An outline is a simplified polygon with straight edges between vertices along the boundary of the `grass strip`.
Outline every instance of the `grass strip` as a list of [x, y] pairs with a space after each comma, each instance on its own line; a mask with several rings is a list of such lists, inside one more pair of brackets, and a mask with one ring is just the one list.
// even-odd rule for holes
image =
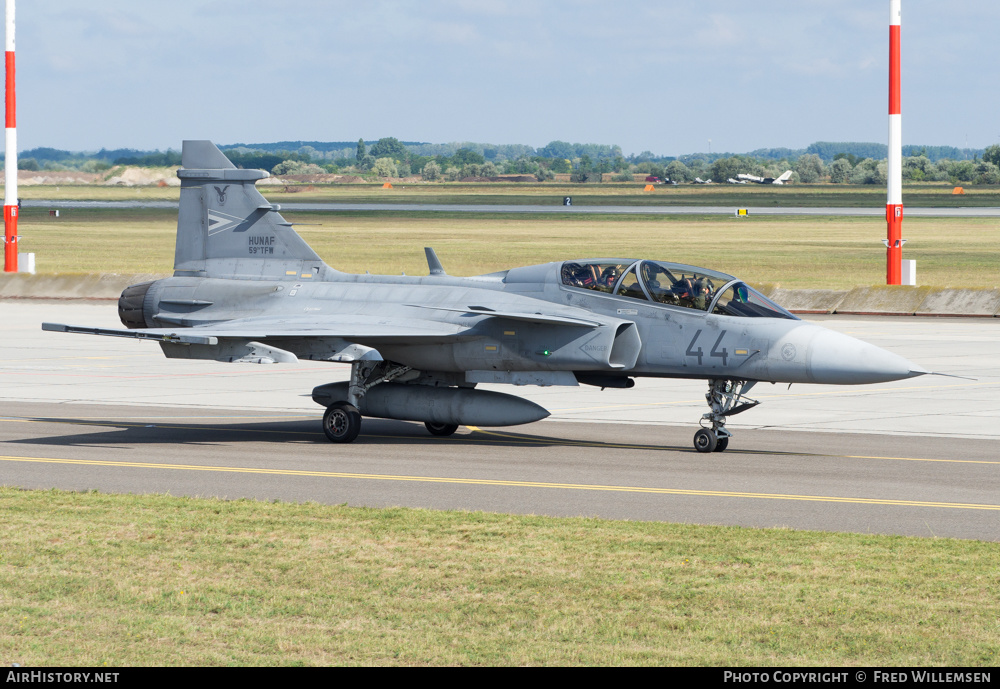
[[[300, 224], [295, 229], [335, 269], [356, 273], [427, 275], [422, 247], [433, 245], [450, 275], [473, 275], [550, 261], [590, 257], [654, 258], [715, 268], [758, 284], [775, 282], [786, 288], [844, 289], [884, 283], [885, 252], [880, 240], [886, 235], [883, 219], [831, 217], [588, 216], [394, 213], [390, 212], [287, 212], [284, 217]], [[37, 269], [43, 273], [171, 273], [177, 220], [175, 210], [65, 209], [57, 219], [41, 209], [25, 208], [20, 219], [20, 251], [36, 252]], [[1000, 252], [1000, 238], [994, 218], [913, 218], [906, 220], [906, 257], [917, 259], [920, 285], [961, 288], [997, 287], [996, 257]]]
[[441, 511], [333, 506], [0, 488], [0, 659], [25, 665], [632, 665], [994, 665], [1000, 652], [1000, 577], [997, 544], [968, 541]]

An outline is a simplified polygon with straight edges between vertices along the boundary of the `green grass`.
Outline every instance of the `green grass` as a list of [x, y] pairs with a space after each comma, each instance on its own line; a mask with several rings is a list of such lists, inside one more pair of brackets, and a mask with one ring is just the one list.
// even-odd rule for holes
[[[424, 275], [427, 271], [422, 248], [433, 245], [449, 274], [476, 275], [518, 266], [577, 257], [649, 257], [715, 268], [757, 283], [779, 283], [782, 287], [848, 289], [859, 285], [884, 284], [884, 221], [879, 218], [752, 216], [748, 218], [709, 216], [587, 216], [380, 212], [285, 212], [286, 219], [304, 224], [295, 228], [331, 266], [349, 272]], [[21, 250], [35, 252], [39, 273], [171, 273], [173, 263], [177, 213], [172, 210], [63, 210], [59, 218], [50, 217], [44, 209], [24, 208], [20, 220]], [[928, 286], [990, 288], [1000, 284], [996, 267], [1000, 253], [999, 221], [989, 218], [911, 218], [905, 222], [906, 258], [917, 259], [919, 284]]]
[[299, 504], [4, 489], [0, 489], [0, 660], [28, 665], [323, 665], [334, 664], [471, 665], [886, 665], [991, 666], [1000, 654], [1000, 583], [996, 544], [983, 542], [403, 509], [374, 509]]

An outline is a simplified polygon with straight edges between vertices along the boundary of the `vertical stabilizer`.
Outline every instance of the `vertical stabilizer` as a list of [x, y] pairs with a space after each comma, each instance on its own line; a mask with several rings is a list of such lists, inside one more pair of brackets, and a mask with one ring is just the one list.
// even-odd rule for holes
[[332, 271], [280, 215], [278, 206], [270, 204], [255, 188], [256, 181], [270, 176], [263, 170], [238, 170], [211, 141], [183, 141], [182, 169], [178, 170], [181, 186], [175, 258], [175, 275], [241, 279], [324, 280]]

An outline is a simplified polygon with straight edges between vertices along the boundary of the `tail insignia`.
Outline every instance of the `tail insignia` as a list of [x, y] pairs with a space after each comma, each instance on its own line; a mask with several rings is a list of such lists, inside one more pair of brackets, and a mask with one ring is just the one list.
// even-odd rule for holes
[[207, 211], [208, 223], [208, 234], [211, 236], [223, 231], [242, 221], [243, 219], [223, 214], [213, 209]]

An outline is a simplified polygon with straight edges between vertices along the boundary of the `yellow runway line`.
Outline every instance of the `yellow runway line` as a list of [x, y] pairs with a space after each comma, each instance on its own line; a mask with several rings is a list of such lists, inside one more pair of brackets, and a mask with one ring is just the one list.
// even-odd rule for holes
[[357, 473], [194, 465], [30, 457], [0, 456], [0, 461], [47, 464], [106, 467], [274, 475], [296, 477], [327, 478], [488, 486], [501, 487], [554, 489], [581, 491], [615, 492], [696, 497], [720, 497], [894, 506], [1000, 511], [1000, 505], [955, 503], [870, 498], [721, 491], [604, 485], [598, 485], [467, 478], [371, 474]]

